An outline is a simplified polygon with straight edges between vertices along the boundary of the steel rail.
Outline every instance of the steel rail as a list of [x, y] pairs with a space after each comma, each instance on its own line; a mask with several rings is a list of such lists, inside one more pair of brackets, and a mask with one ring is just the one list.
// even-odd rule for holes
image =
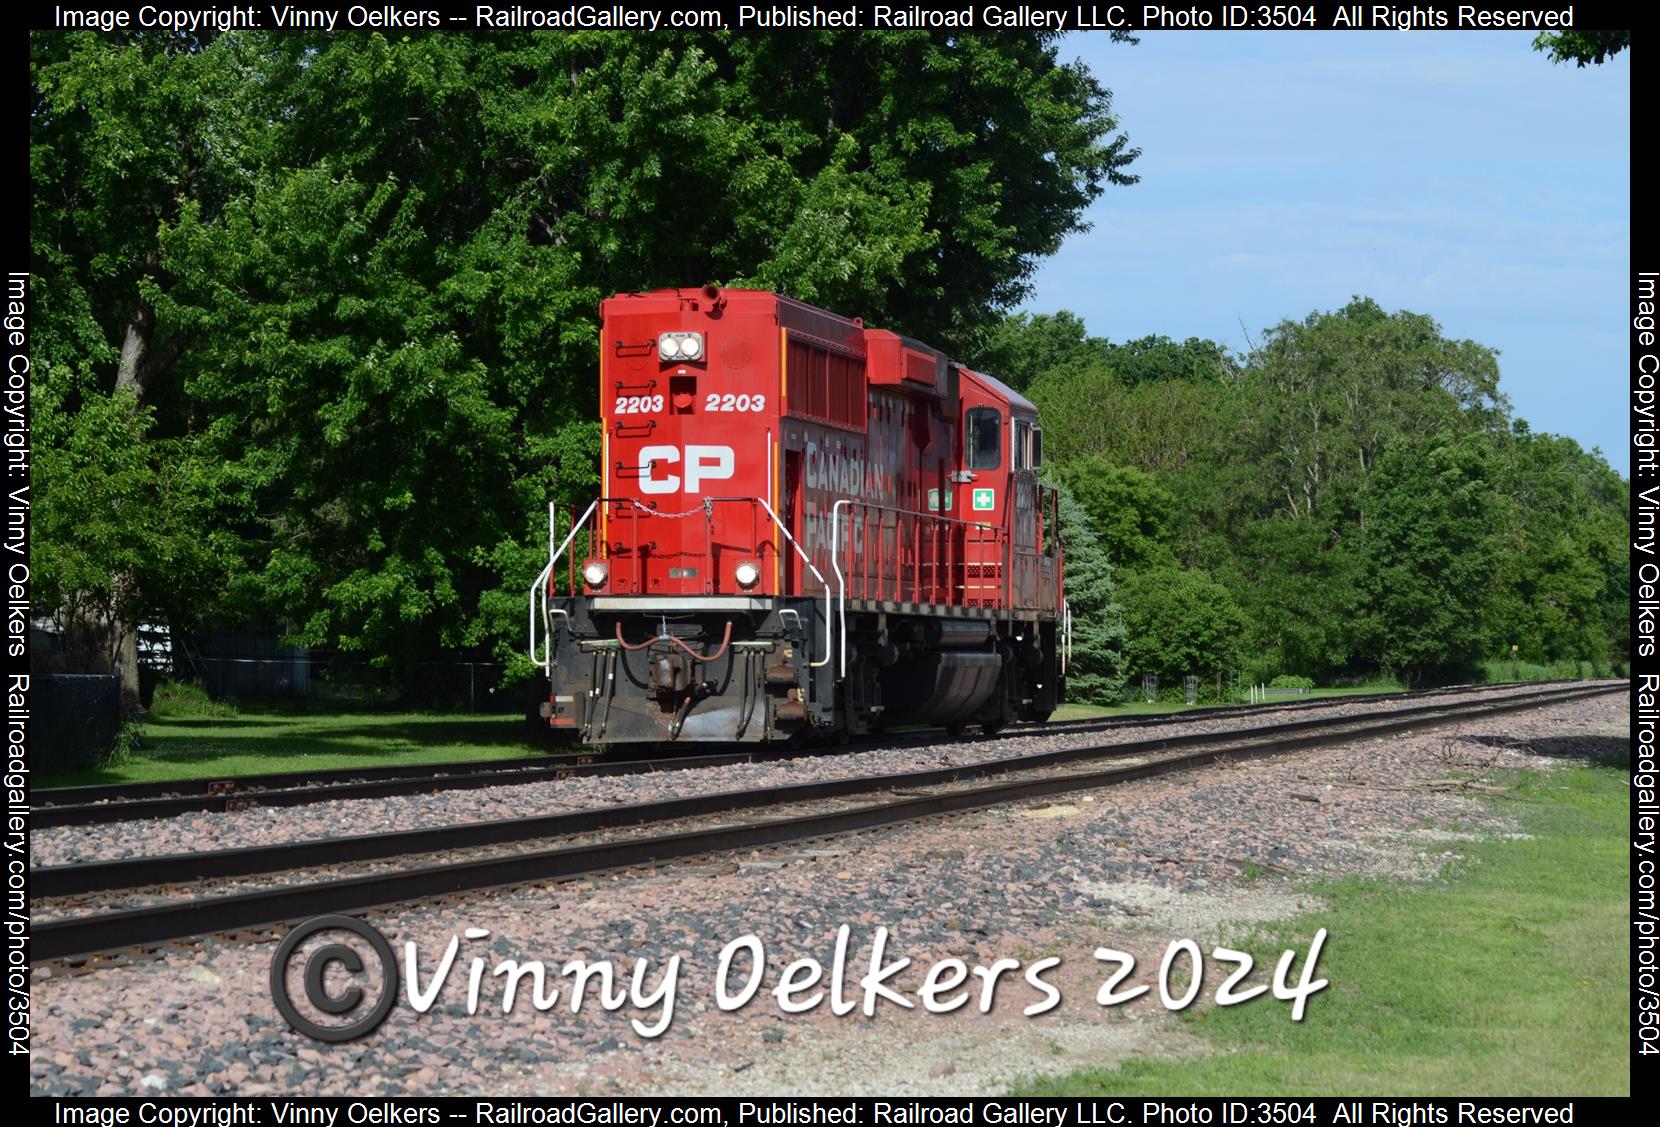
[[[350, 781], [316, 784], [317, 775], [289, 774], [244, 777], [241, 782], [261, 781], [262, 787], [247, 790], [222, 788], [207, 794], [164, 793], [160, 796], [53, 803], [54, 792], [35, 792], [38, 804], [31, 818], [36, 828], [95, 824], [205, 812], [224, 812], [257, 807], [299, 806], [328, 801], [388, 797], [456, 789], [476, 789], [585, 776], [606, 776], [735, 764], [801, 754], [800, 749], [790, 752], [760, 748], [752, 752], [735, 752], [670, 759], [624, 759], [599, 763], [583, 755], [565, 763], [547, 757], [501, 761], [435, 765], [429, 770], [393, 767], [341, 772]], [[205, 785], [201, 783], [139, 784], [148, 788], [171, 786], [175, 792], [182, 787]]]
[[[349, 912], [478, 889], [580, 875], [713, 853], [825, 836], [1032, 797], [1105, 786], [1172, 772], [1212, 761], [1251, 758], [1437, 726], [1619, 691], [1620, 685], [1605, 685], [1586, 689], [1557, 690], [1486, 701], [1451, 703], [1369, 723], [1349, 716], [1341, 726], [1328, 719], [1301, 723], [1301, 727], [1323, 726], [1326, 730], [1264, 737], [1262, 729], [1231, 733], [1234, 744], [1186, 751], [1144, 763], [1061, 775], [1003, 781], [989, 786], [909, 797], [838, 811], [489, 858], [235, 894], [36, 923], [30, 948], [36, 959], [68, 958], [108, 950], [138, 947], [227, 930], [267, 927], [330, 912]], [[1059, 765], [1050, 754], [1030, 761], [1027, 768]], [[795, 793], [777, 802], [803, 802], [799, 786], [776, 789]], [[914, 775], [889, 776], [915, 787]], [[1066, 749], [1080, 758], [1090, 749]], [[965, 777], [959, 769], [943, 773]]]
[[[39, 899], [351, 863], [564, 836], [791, 803], [808, 802], [884, 790], [934, 786], [970, 778], [1056, 766], [1088, 759], [1129, 757], [1236, 742], [1242, 738], [1263, 739], [1320, 729], [1341, 729], [1446, 710], [1446, 702], [1370, 715], [1314, 718], [1243, 729], [1195, 733], [1106, 745], [1084, 745], [940, 768], [718, 792], [641, 803], [393, 832], [345, 836], [240, 848], [38, 867], [30, 872], [31, 893]], [[1562, 695], [1576, 690], [1551, 690]]]
[[[498, 759], [270, 773], [143, 782], [43, 788], [32, 791], [38, 809], [158, 797], [175, 798], [198, 797], [220, 798], [236, 796], [238, 792], [316, 785], [332, 785], [331, 780], [341, 783], [436, 776], [559, 765], [547, 754]], [[589, 757], [571, 756], [571, 765]]]
[[[32, 819], [35, 828], [99, 824], [204, 812], [225, 812], [261, 806], [286, 807], [329, 801], [389, 797], [452, 789], [472, 789], [583, 777], [602, 777], [786, 760], [928, 738], [925, 733], [894, 733], [880, 742], [827, 748], [758, 746], [754, 750], [656, 758], [573, 756], [563, 761], [546, 755], [509, 759], [260, 774], [228, 778], [99, 785], [32, 790], [35, 807]], [[1320, 698], [1271, 704], [1210, 706], [1155, 716], [1102, 718], [1017, 726], [999, 733], [996, 739], [1042, 734], [1155, 727], [1236, 714], [1295, 711], [1351, 703], [1422, 699], [1502, 687], [1453, 687], [1346, 698]], [[1542, 686], [1586, 682], [1537, 682]]]

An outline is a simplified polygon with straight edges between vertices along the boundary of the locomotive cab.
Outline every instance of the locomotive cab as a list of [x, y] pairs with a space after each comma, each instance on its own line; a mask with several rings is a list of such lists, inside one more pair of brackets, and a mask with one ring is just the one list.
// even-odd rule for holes
[[549, 561], [531, 592], [531, 653], [552, 686], [543, 713], [553, 731], [592, 743], [772, 741], [861, 734], [902, 722], [997, 728], [1015, 718], [1047, 716], [1060, 692], [1061, 560], [1052, 495], [1036, 482], [1041, 440], [1033, 405], [997, 380], [962, 368], [923, 343], [769, 293], [710, 287], [615, 296], [601, 304], [602, 494], [583, 513], [550, 511]]

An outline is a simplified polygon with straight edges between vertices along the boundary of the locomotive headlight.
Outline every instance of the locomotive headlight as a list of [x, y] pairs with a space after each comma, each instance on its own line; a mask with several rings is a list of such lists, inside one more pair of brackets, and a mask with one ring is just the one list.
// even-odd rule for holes
[[677, 359], [696, 360], [702, 357], [704, 348], [703, 335], [697, 332], [678, 333], [660, 333], [658, 346], [660, 359], [664, 361], [672, 361]]
[[755, 563], [746, 561], [738, 565], [735, 569], [734, 575], [738, 584], [744, 588], [752, 588], [758, 583], [760, 576], [759, 568]]
[[604, 585], [608, 577], [608, 568], [604, 562], [595, 560], [585, 564], [582, 571], [585, 582], [591, 587], [598, 588]]

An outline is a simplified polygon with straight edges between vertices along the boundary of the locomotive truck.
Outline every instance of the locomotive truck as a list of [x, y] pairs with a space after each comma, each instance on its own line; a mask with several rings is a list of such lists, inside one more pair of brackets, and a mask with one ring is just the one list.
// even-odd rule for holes
[[1034, 405], [1000, 381], [957, 364], [929, 345], [769, 292], [710, 286], [615, 295], [600, 310], [601, 495], [580, 512], [549, 506], [548, 562], [530, 591], [530, 651], [551, 686], [540, 713], [553, 733], [592, 744], [841, 740], [907, 723], [994, 732], [1016, 719], [1045, 720], [1061, 699], [1070, 643], [1056, 493], [1041, 482], [1042, 432]]

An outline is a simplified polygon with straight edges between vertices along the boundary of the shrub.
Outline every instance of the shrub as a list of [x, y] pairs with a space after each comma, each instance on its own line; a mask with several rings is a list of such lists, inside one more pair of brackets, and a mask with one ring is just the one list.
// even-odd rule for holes
[[224, 718], [238, 715], [238, 711], [233, 702], [211, 698], [199, 683], [184, 681], [164, 681], [156, 686], [152, 699], [151, 713], [158, 717], [171, 717]]
[[1245, 621], [1231, 594], [1201, 571], [1172, 568], [1157, 568], [1132, 575], [1120, 588], [1126, 631], [1125, 651], [1132, 683], [1143, 673], [1156, 673], [1163, 682], [1180, 685], [1182, 677], [1191, 673], [1206, 679], [1218, 672], [1239, 669], [1244, 659]]
[[100, 769], [119, 766], [129, 763], [132, 759], [143, 747], [143, 727], [138, 721], [127, 720], [122, 723], [114, 741], [109, 748], [98, 757], [96, 765]]

